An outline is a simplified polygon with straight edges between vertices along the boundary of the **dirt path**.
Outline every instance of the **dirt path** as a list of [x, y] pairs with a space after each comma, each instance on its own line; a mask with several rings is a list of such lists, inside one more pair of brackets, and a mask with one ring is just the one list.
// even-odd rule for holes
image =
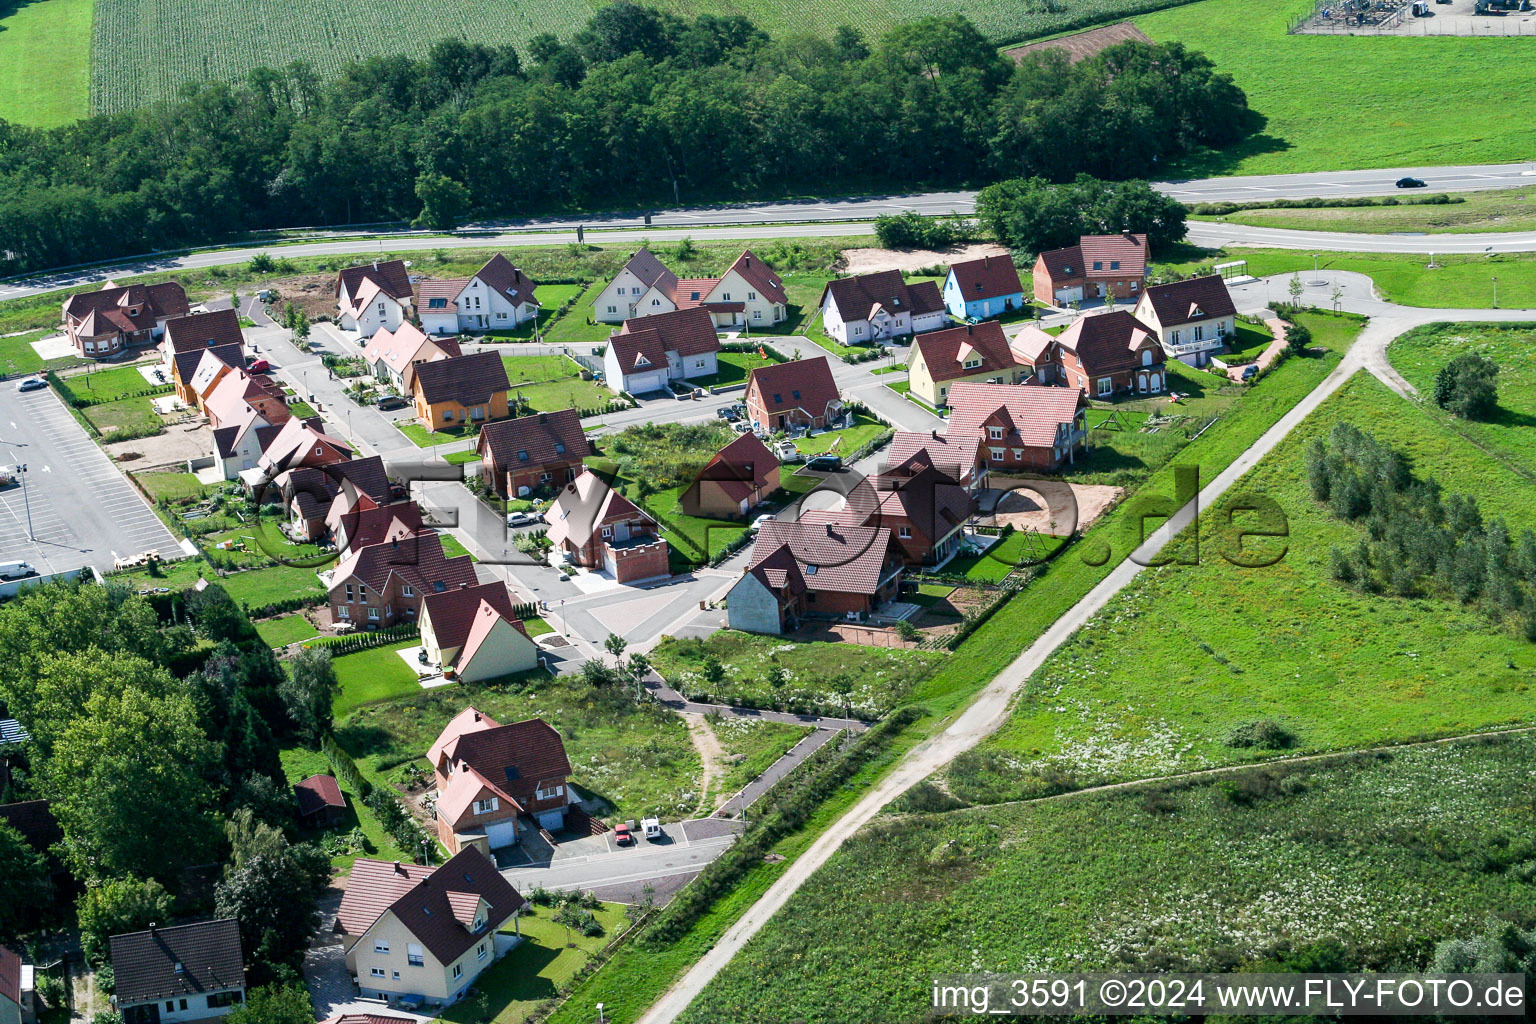
[[709, 815], [713, 808], [712, 798], [724, 774], [722, 766], [726, 753], [704, 715], [682, 714], [692, 742], [701, 759], [700, 797], [694, 811], [695, 816]]

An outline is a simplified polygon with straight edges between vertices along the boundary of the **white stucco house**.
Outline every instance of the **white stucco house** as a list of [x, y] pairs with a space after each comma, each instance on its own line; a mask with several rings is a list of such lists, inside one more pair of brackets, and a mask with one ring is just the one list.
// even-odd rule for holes
[[404, 261], [391, 260], [347, 268], [339, 272], [336, 285], [338, 324], [343, 330], [356, 331], [369, 338], [380, 329], [397, 330], [411, 315], [413, 307], [412, 288]]
[[469, 279], [454, 279], [422, 282], [418, 307], [422, 328], [429, 334], [446, 335], [464, 332], [514, 328], [537, 317], [541, 308], [536, 295], [536, 283], [498, 252]]
[[938, 285], [930, 281], [907, 285], [899, 271], [892, 270], [829, 281], [819, 302], [825, 334], [842, 344], [853, 345], [876, 343], [944, 327], [949, 322]]
[[669, 382], [708, 377], [718, 371], [719, 337], [710, 314], [702, 308], [694, 307], [666, 313], [634, 318], [625, 322], [621, 330], [611, 336], [604, 357], [605, 383], [616, 392], [634, 394], [666, 390]]
[[748, 329], [773, 325], [787, 318], [787, 296], [777, 273], [748, 249], [744, 251], [720, 277], [680, 279], [646, 248], [635, 253], [594, 302], [594, 320], [615, 324], [634, 318], [693, 308], [707, 309], [715, 326], [724, 329]]

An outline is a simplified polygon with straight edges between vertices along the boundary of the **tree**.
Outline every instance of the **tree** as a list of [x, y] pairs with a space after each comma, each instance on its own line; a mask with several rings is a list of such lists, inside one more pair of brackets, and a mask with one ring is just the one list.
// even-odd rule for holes
[[35, 930], [42, 924], [44, 913], [53, 905], [54, 895], [46, 857], [33, 848], [19, 832], [0, 821], [0, 878], [4, 879], [5, 898], [0, 900], [0, 943], [14, 942], [21, 934]]
[[1435, 973], [1525, 973], [1536, 969], [1536, 931], [1523, 931], [1510, 922], [1489, 919], [1485, 924], [1483, 932], [1470, 938], [1444, 941], [1436, 945], [1429, 968]]
[[1081, 175], [1069, 184], [1055, 184], [1043, 178], [1013, 179], [985, 187], [978, 195], [976, 205], [978, 219], [1001, 243], [1028, 255], [1073, 245], [1084, 234], [1146, 233], [1151, 249], [1165, 248], [1182, 239], [1185, 233], [1185, 207], [1140, 181], [1108, 182]]
[[238, 1006], [225, 1017], [226, 1024], [312, 1024], [315, 1017], [307, 989], [300, 981], [260, 986], [250, 990], [243, 1005]]
[[254, 635], [254, 629], [241, 609], [220, 585], [214, 583], [200, 591], [189, 592], [186, 597], [186, 605], [188, 614], [195, 624], [199, 633], [213, 641], [229, 640], [238, 643]]
[[616, 666], [620, 665], [620, 660], [629, 642], [620, 635], [611, 633], [604, 639], [604, 647], [607, 652], [614, 657]]
[[861, 32], [853, 27], [845, 24], [837, 27], [833, 37], [833, 48], [839, 60], [846, 62], [855, 62], [865, 60], [870, 54], [870, 49]]
[[415, 195], [422, 204], [421, 211], [412, 223], [413, 227], [442, 231], [453, 231], [462, 222], [471, 206], [470, 192], [463, 184], [440, 173], [428, 172], [418, 176], [415, 186]]
[[239, 867], [231, 869], [215, 889], [215, 913], [220, 917], [232, 917], [239, 921], [243, 946], [248, 950], [260, 951], [261, 966], [271, 978], [280, 966], [296, 967], [321, 917], [315, 901], [329, 881], [329, 859], [317, 848], [306, 844], [277, 850], [266, 848], [249, 855]]
[[1434, 387], [1434, 399], [1437, 405], [1456, 416], [1467, 419], [1485, 419], [1490, 417], [1498, 408], [1497, 378], [1500, 369], [1495, 362], [1475, 353], [1466, 353], [1455, 357], [1437, 372]]
[[772, 664], [768, 669], [765, 675], [765, 681], [773, 695], [775, 706], [782, 706], [782, 694], [789, 681], [787, 672], [779, 664]]
[[89, 884], [77, 901], [77, 916], [82, 935], [82, 946], [86, 956], [93, 963], [104, 963], [108, 954], [108, 940], [111, 935], [141, 930], [154, 923], [169, 923], [175, 899], [157, 880], [120, 877]]
[[1300, 279], [1299, 272], [1293, 275], [1288, 284], [1288, 289], [1290, 296], [1291, 304], [1298, 307], [1302, 295], [1304, 291], [1304, 287]]
[[690, 237], [686, 236], [677, 243], [674, 251], [674, 255], [677, 260], [681, 262], [692, 260], [697, 256], [698, 252], [697, 246]]
[[616, 678], [616, 671], [598, 659], [589, 659], [583, 662], [582, 669], [583, 681], [589, 686], [596, 688], [606, 687], [614, 683]]
[[131, 689], [119, 693], [97, 692], [86, 702], [83, 714], [69, 723], [60, 734], [44, 771], [44, 786], [64, 833], [63, 855], [77, 875], [88, 878], [132, 875], [165, 878], [204, 857], [212, 835], [208, 811], [213, 799], [206, 777], [215, 760], [215, 749], [203, 732], [189, 698], [180, 694], [157, 696]]
[[1286, 324], [1286, 346], [1293, 354], [1304, 355], [1313, 339], [1309, 328], [1302, 324], [1292, 321]]
[[330, 730], [333, 719], [332, 707], [339, 685], [329, 651], [319, 647], [302, 648], [293, 661], [289, 677], [279, 684], [278, 690], [290, 719], [301, 736], [314, 748], [318, 748], [321, 739]]

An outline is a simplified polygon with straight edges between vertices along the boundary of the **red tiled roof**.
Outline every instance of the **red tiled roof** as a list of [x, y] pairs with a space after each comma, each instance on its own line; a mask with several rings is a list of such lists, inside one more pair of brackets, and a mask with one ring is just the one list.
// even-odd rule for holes
[[824, 415], [829, 404], [839, 399], [839, 393], [826, 356], [811, 358], [757, 367], [750, 372], [747, 390], [749, 394], [756, 388], [764, 409], [770, 414], [801, 408], [814, 417]]
[[931, 465], [957, 481], [973, 470], [978, 461], [979, 439], [973, 436], [964, 437], [948, 434], [896, 431], [884, 454], [886, 473], [893, 474]]
[[15, 1004], [20, 1004], [22, 996], [21, 983], [23, 962], [20, 956], [5, 946], [0, 945], [0, 996]]
[[1059, 424], [1075, 422], [1079, 410], [1086, 407], [1086, 400], [1078, 389], [1030, 385], [996, 385], [961, 381], [950, 388], [949, 398], [951, 411], [948, 434], [959, 436], [976, 436], [984, 444], [988, 443], [986, 428], [995, 415], [1005, 429], [1003, 440], [992, 444], [1038, 447], [1052, 447], [1056, 442]]
[[423, 600], [422, 621], [430, 620], [430, 626], [439, 648], [459, 648], [463, 646], [475, 622], [477, 613], [482, 603], [487, 603], [498, 613], [525, 634], [526, 629], [514, 614], [512, 602], [505, 583], [498, 581], [492, 583], [463, 587], [443, 592], [426, 595]]
[[[110, 281], [100, 290], [71, 295], [63, 304], [64, 317], [78, 321], [90, 319], [95, 321], [88, 330], [83, 324], [79, 333], [93, 336], [105, 333], [108, 324], [113, 331], [134, 332], [152, 327], [156, 321], [188, 315], [189, 307], [184, 289], [178, 282], [118, 287]], [[138, 316], [131, 316], [127, 310], [134, 307], [139, 309]]]
[[1079, 244], [1086, 273], [1090, 279], [1100, 277], [1121, 278], [1129, 276], [1145, 277], [1147, 263], [1147, 243], [1145, 234], [1122, 233], [1109, 235], [1081, 236]]
[[546, 537], [554, 544], [568, 542], [578, 547], [584, 547], [602, 525], [622, 521], [641, 520], [654, 531], [655, 521], [589, 469], [564, 487], [546, 515], [550, 525]]
[[[980, 373], [1000, 372], [1018, 366], [1000, 323], [996, 321], [985, 321], [979, 324], [971, 324], [918, 335], [914, 342], [914, 348], [921, 357], [933, 381], [940, 382]], [[966, 363], [977, 360], [979, 365], [967, 367]]]
[[544, 781], [567, 777], [572, 771], [560, 734], [542, 719], [534, 718], [520, 722], [464, 732], [444, 747], [444, 752], [452, 762], [466, 764], [494, 785], [504, 788], [515, 796], [530, 793]]
[[[403, 924], [441, 964], [452, 963], [478, 942], [493, 940], [496, 929], [527, 902], [498, 871], [494, 863], [473, 846], [464, 849], [396, 899], [390, 908]], [[477, 896], [489, 905], [486, 924], [478, 933], [459, 921], [449, 892]]]
[[697, 278], [695, 279], [679, 279], [672, 285], [670, 296], [675, 305], [680, 309], [691, 308], [704, 304], [707, 296], [718, 283], [714, 278]]
[[317, 774], [305, 779], [293, 786], [300, 816], [305, 817], [318, 813], [328, 808], [344, 809], [346, 804], [335, 777], [327, 774]]
[[660, 333], [653, 329], [630, 329], [627, 321], [624, 331], [613, 335], [609, 340], [615, 358], [622, 372], [626, 375], [633, 373], [647, 372], [669, 366]]
[[1163, 356], [1154, 332], [1127, 311], [1117, 310], [1107, 313], [1081, 316], [1056, 338], [1059, 344], [1074, 351], [1090, 376], [1139, 367], [1142, 363], [1137, 353], [1147, 343], [1156, 349], [1155, 362], [1163, 362]]
[[1003, 255], [989, 256], [978, 259], [952, 264], [949, 269], [961, 291], [963, 299], [967, 301], [1002, 297], [1021, 294], [1023, 287], [1019, 274], [1010, 257]]
[[222, 919], [116, 935], [110, 937], [110, 959], [114, 970], [116, 998], [124, 1005], [245, 986], [243, 955], [238, 921], [231, 919]]
[[708, 310], [695, 307], [635, 318], [624, 322], [618, 337], [650, 331], [655, 333], [664, 352], [675, 352], [684, 357], [719, 351], [720, 345], [718, 335]]
[[765, 485], [768, 471], [779, 468], [780, 462], [752, 432], [742, 434], [715, 453], [700, 473], [697, 480], [715, 482], [730, 499], [740, 501], [749, 497]]
[[403, 322], [398, 330], [391, 331], [387, 328], [380, 328], [365, 344], [361, 354], [366, 361], [371, 364], [381, 361], [395, 373], [403, 376], [407, 368], [419, 359], [425, 361], [438, 355], [439, 344], [410, 322]]
[[578, 413], [573, 408], [554, 412], [534, 414], [486, 424], [480, 432], [477, 449], [482, 458], [488, 457], [499, 470], [524, 468], [533, 469], [547, 464], [579, 461], [592, 455], [591, 443], [582, 427]]
[[1044, 264], [1047, 274], [1053, 282], [1069, 278], [1084, 277], [1082, 248], [1075, 245], [1059, 249], [1042, 252], [1037, 255], [1037, 262]]
[[337, 495], [350, 486], [355, 492], [367, 495], [376, 504], [382, 505], [389, 501], [389, 483], [381, 456], [371, 456], [361, 459], [351, 459], [321, 467], [305, 466], [290, 470], [278, 477], [286, 505], [297, 503], [299, 517], [309, 521], [324, 517]]
[[474, 276], [484, 282], [488, 287], [504, 296], [515, 306], [528, 302], [537, 303], [535, 292], [537, 284], [498, 252], [480, 268]]
[[1160, 325], [1164, 328], [1213, 318], [1236, 315], [1236, 310], [1223, 279], [1218, 274], [1167, 284], [1148, 287], [1144, 294], [1154, 311]]
[[229, 308], [168, 319], [165, 324], [164, 343], [168, 351], [177, 353], [193, 350], [230, 345], [243, 346], [243, 336], [239, 323], [239, 316], [236, 310]]
[[793, 595], [805, 593], [807, 586], [797, 561], [786, 542], [770, 547], [763, 546], [763, 541], [759, 538], [754, 547], [753, 557], [746, 572], [756, 578], [769, 589], [775, 592], [786, 589]]
[[[457, 313], [456, 299], [470, 279], [438, 279], [421, 281], [418, 286], [417, 308], [420, 313]], [[401, 326], [411, 326], [407, 323]]]
[[436, 770], [439, 766], [442, 756], [461, 736], [469, 732], [495, 728], [499, 725], [494, 719], [471, 706], [467, 706], [447, 723], [427, 753], [427, 759]]
[[472, 354], [415, 364], [415, 385], [429, 405], [452, 401], [464, 407], [488, 403], [495, 394], [509, 390], [510, 384], [500, 353], [494, 351], [485, 351]]
[[176, 374], [184, 384], [191, 386], [205, 355], [232, 368], [240, 368], [244, 366], [245, 360], [243, 346], [237, 343], [177, 351], [172, 356]]
[[304, 464], [309, 460], [319, 460], [323, 462], [339, 462], [349, 458], [353, 450], [349, 442], [324, 433], [320, 428], [318, 418], [312, 422], [293, 417], [281, 425], [272, 442], [264, 447], [261, 460], [261, 465], [273, 474]]
[[350, 552], [369, 546], [420, 533], [425, 529], [418, 505], [413, 501], [402, 501], [381, 505], [367, 499], [358, 502], [357, 508], [342, 514], [333, 529], [345, 535], [345, 551]]
[[632, 273], [647, 287], [656, 287], [665, 294], [672, 295], [678, 280], [675, 274], [670, 270], [647, 248], [642, 248], [630, 256], [624, 268]]
[[474, 586], [478, 583], [472, 560], [467, 554], [450, 559], [444, 555], [440, 538], [432, 531], [352, 550], [333, 572], [331, 590], [335, 590], [349, 579], [357, 580], [377, 593], [382, 593], [391, 575], [398, 575], [423, 595], [455, 589], [462, 585]]
[[434, 868], [403, 862], [389, 862], [359, 857], [353, 864], [336, 918], [336, 928], [350, 936], [361, 936], [398, 900], [433, 872]]
[[342, 285], [346, 286], [349, 295], [355, 300], [364, 281], [372, 280], [381, 292], [399, 301], [409, 301], [412, 295], [412, 288], [404, 261], [399, 259], [344, 268], [339, 272], [336, 284], [336, 295], [340, 295]]
[[1010, 346], [1016, 359], [1023, 365], [1035, 367], [1042, 361], [1049, 361], [1048, 351], [1056, 344], [1056, 337], [1032, 324], [1026, 324], [1011, 339]]
[[968, 491], [955, 482], [956, 478], [930, 465], [911, 475], [881, 475], [874, 478], [872, 484], [880, 497], [880, 513], [877, 524], [891, 529], [899, 519], [907, 521], [931, 543], [946, 537], [970, 518], [975, 505]]
[[866, 321], [876, 307], [882, 307], [892, 314], [906, 312], [915, 315], [934, 312], [943, 308], [942, 296], [936, 283], [929, 281], [907, 285], [899, 271], [889, 270], [830, 281], [825, 287], [818, 305], [824, 307], [827, 296], [831, 295], [844, 321]]
[[879, 588], [892, 538], [888, 529], [843, 523], [834, 519], [809, 519], [803, 516], [797, 521], [770, 520], [762, 525], [756, 539], [749, 571], [776, 556], [776, 565], [782, 566], [783, 558], [775, 553], [781, 548], [788, 548], [805, 587], [809, 590], [873, 595]]
[[734, 270], [758, 291], [771, 302], [778, 304], [787, 304], [787, 297], [781, 280], [771, 267], [747, 249], [737, 259], [729, 269]]

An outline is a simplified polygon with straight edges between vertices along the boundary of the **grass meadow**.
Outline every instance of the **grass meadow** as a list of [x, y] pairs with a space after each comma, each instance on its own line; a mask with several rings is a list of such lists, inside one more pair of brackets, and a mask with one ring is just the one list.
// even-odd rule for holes
[[1323, 208], [1282, 208], [1243, 210], [1219, 218], [1196, 216], [1192, 220], [1215, 220], [1263, 227], [1355, 233], [1468, 233], [1528, 231], [1536, 228], [1536, 187], [1457, 193], [1455, 203]]
[[1492, 360], [1499, 365], [1499, 409], [1497, 415], [1487, 421], [1465, 420], [1443, 415], [1443, 421], [1479, 446], [1496, 454], [1518, 473], [1536, 474], [1536, 378], [1536, 363], [1531, 356], [1536, 343], [1536, 323], [1509, 326], [1453, 324], [1428, 325], [1409, 332], [1392, 343], [1388, 355], [1393, 367], [1424, 396], [1433, 396], [1435, 373], [1457, 355], [1472, 352]]
[[71, 122], [90, 113], [90, 100], [93, 0], [6, 0], [0, 4], [0, 120], [37, 127], [53, 127]]
[[687, 1024], [727, 1020], [747, 1024], [803, 1020], [878, 1020], [889, 1024], [930, 1020], [931, 977], [950, 972], [1299, 970], [1410, 969], [1423, 964], [1437, 940], [1480, 933], [1486, 914], [1527, 919], [1531, 897], [1528, 781], [1536, 740], [1524, 736], [1496, 742], [1469, 742], [1242, 772], [1216, 780], [878, 820], [847, 842], [713, 981], [680, 1019]]
[[723, 718], [711, 717], [707, 723], [725, 751], [723, 770], [718, 791], [711, 795], [711, 806], [736, 793], [758, 777], [807, 735], [811, 730], [807, 727], [749, 718]]
[[[331, 856], [332, 870], [345, 873], [358, 857], [411, 862], [415, 853], [400, 850], [392, 838], [380, 823], [374, 813], [345, 780], [337, 777], [347, 804], [347, 811], [338, 824], [328, 831], [345, 835], [359, 829], [366, 841], [362, 849]], [[322, 753], [302, 747], [286, 749], [280, 752], [281, 763], [289, 784], [296, 783], [314, 774], [334, 774], [334, 769]]]
[[[1492, 627], [1476, 610], [1433, 599], [1400, 599], [1360, 592], [1335, 582], [1328, 568], [1332, 545], [1354, 546], [1363, 533], [1314, 502], [1306, 486], [1303, 453], [1307, 442], [1345, 420], [1409, 454], [1417, 476], [1433, 475], [1447, 491], [1477, 496], [1485, 517], [1504, 516], [1513, 532], [1536, 524], [1536, 484], [1502, 470], [1496, 460], [1362, 371], [1305, 421], [1217, 505], [1202, 513], [1197, 564], [1172, 564], [1148, 569], [1057, 651], [1032, 680], [1004, 726], [943, 773], [949, 790], [968, 803], [994, 802], [1109, 781], [1157, 776], [1274, 756], [1274, 750], [1234, 745], [1236, 729], [1264, 718], [1284, 724], [1297, 751], [1328, 751], [1484, 730], [1536, 720], [1536, 696], [1530, 692], [1536, 645]], [[1263, 494], [1279, 504], [1289, 536], [1247, 539], [1243, 550], [1277, 562], [1264, 568], [1241, 568], [1224, 558], [1226, 510], [1244, 494]]]
[[1521, 39], [1323, 35], [1288, 35], [1290, 19], [1313, 8], [1310, 0], [1292, 0], [1260, 8], [1241, 0], [1205, 0], [1136, 18], [1136, 24], [1156, 42], [1175, 41], [1205, 53], [1245, 91], [1250, 107], [1268, 120], [1260, 134], [1238, 147], [1185, 162], [1180, 171], [1189, 174], [1264, 174], [1356, 168], [1512, 162], [1529, 158], [1520, 106], [1523, 91], [1519, 83], [1536, 65], [1536, 52]]

